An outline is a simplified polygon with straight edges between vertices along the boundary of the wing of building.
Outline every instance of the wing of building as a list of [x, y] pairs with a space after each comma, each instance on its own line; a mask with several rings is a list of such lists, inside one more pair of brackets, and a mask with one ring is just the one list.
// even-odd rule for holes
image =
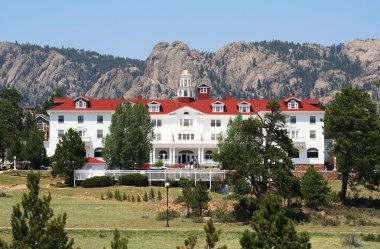
[[[75, 99], [61, 98], [55, 100], [56, 106], [48, 111], [50, 118], [50, 133], [49, 140], [46, 146], [48, 156], [52, 156], [60, 137], [70, 128], [76, 130], [85, 142], [87, 157], [102, 158], [102, 141], [109, 131], [112, 115], [118, 105], [124, 101], [129, 101], [133, 103], [141, 102], [148, 108], [154, 128], [154, 138], [150, 164], [162, 159], [168, 165], [189, 163], [194, 160], [201, 165], [216, 165], [212, 157], [212, 152], [216, 150], [219, 135], [226, 131], [229, 120], [234, 118], [238, 113], [247, 118], [251, 116], [262, 115], [267, 112], [266, 105], [269, 100], [238, 100], [228, 97], [224, 100], [213, 100], [210, 96], [210, 86], [204, 83], [194, 87], [189, 71], [185, 70], [180, 75], [176, 99], [168, 100], [138, 98], [133, 100], [121, 100], [89, 99], [85, 97], [79, 97]], [[282, 110], [287, 116], [287, 127], [288, 133], [299, 153], [293, 160], [298, 170], [305, 170], [308, 166], [313, 165], [320, 170], [324, 170], [324, 142], [323, 127], [324, 111], [318, 107], [319, 100], [300, 99], [293, 95], [279, 101]]]

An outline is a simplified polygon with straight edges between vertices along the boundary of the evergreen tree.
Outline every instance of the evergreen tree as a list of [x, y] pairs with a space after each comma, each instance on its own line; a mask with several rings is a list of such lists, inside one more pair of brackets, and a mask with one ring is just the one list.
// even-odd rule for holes
[[149, 198], [150, 200], [154, 200], [155, 198], [155, 193], [153, 189], [154, 188], [151, 188], [149, 194]]
[[11, 221], [12, 225], [12, 242], [9, 246], [4, 242], [0, 240], [0, 248], [4, 249], [7, 248], [21, 249], [25, 248], [46, 249], [69, 249], [73, 248], [74, 241], [69, 239], [64, 229], [66, 222], [66, 213], [55, 218], [53, 218], [53, 211], [50, 207], [51, 197], [50, 193], [42, 198], [39, 198], [39, 187], [40, 175], [31, 173], [27, 177], [27, 185], [29, 192], [23, 194], [21, 205], [19, 204], [13, 207], [13, 212]]
[[22, 136], [23, 140], [27, 141], [29, 137], [32, 132], [33, 131], [37, 130], [37, 128], [33, 118], [32, 114], [28, 112], [28, 113], [25, 114], [25, 118], [23, 122], [23, 132]]
[[85, 150], [85, 146], [81, 138], [77, 132], [70, 128], [59, 141], [56, 148], [55, 153], [52, 159], [53, 161], [53, 174], [63, 174], [65, 177], [65, 182], [72, 187], [74, 178], [73, 179], [74, 170], [79, 169], [83, 166], [86, 161], [85, 155], [86, 151]]
[[112, 242], [111, 240], [111, 249], [128, 249], [128, 239], [124, 237], [122, 238], [120, 237], [120, 233], [117, 228], [116, 230], [115, 228], [114, 233], [114, 237]]
[[274, 195], [268, 195], [264, 197], [259, 205], [259, 210], [254, 213], [251, 223], [251, 225], [254, 231], [252, 232], [246, 230], [240, 240], [240, 243], [243, 249], [265, 248], [278, 249], [307, 249], [311, 248], [308, 235], [304, 233], [298, 235], [292, 222], [292, 221], [286, 218], [284, 209], [281, 205], [281, 198]]
[[26, 156], [25, 145], [22, 143], [17, 139], [11, 143], [11, 144], [7, 152], [7, 160], [11, 162], [14, 160], [14, 156], [16, 156], [16, 161], [19, 163], [24, 161], [25, 159], [26, 161]]
[[110, 128], [110, 132], [106, 137], [104, 141], [104, 157], [110, 168], [115, 168], [128, 169], [132, 168], [136, 165], [142, 165], [149, 161], [149, 154], [152, 146], [151, 141], [152, 127], [149, 114], [147, 110], [142, 103], [138, 103], [133, 106], [127, 101], [118, 106], [112, 117], [112, 120]]
[[54, 98], [61, 98], [65, 96], [64, 91], [62, 87], [58, 85], [54, 92], [49, 99], [45, 101], [42, 105], [43, 106], [37, 106], [36, 111], [36, 113], [39, 113], [47, 115], [47, 111], [55, 106], [54, 102]]
[[302, 195], [306, 202], [306, 204], [312, 207], [318, 207], [318, 206], [326, 204], [326, 197], [330, 190], [327, 180], [325, 180], [321, 174], [317, 172], [314, 168], [309, 168], [305, 174], [302, 178], [301, 183], [301, 189]]
[[276, 184], [272, 180], [277, 168], [282, 168], [282, 170], [288, 172], [293, 168], [293, 164], [288, 152], [293, 150], [292, 140], [288, 136], [285, 127], [285, 115], [281, 113], [278, 101], [269, 101], [266, 107], [271, 110], [262, 117], [260, 116], [243, 120], [241, 115], [237, 115], [235, 119], [230, 121], [227, 130], [226, 136], [218, 143], [218, 151], [214, 156], [215, 160], [221, 163], [222, 169], [229, 170], [233, 182], [246, 181], [250, 184], [251, 189], [250, 193], [258, 196], [262, 196], [270, 190], [272, 186]]
[[[363, 183], [367, 187], [373, 189], [379, 187], [380, 177], [380, 168], [379, 164], [380, 156], [380, 123], [376, 105], [371, 99], [367, 92], [361, 89], [347, 88], [336, 95], [336, 98], [326, 110], [324, 127], [327, 137], [334, 138], [336, 143], [332, 150], [337, 159], [338, 170], [341, 174], [342, 178], [341, 197], [342, 201], [346, 201], [347, 187], [349, 180], [359, 183]], [[349, 176], [354, 174], [354, 178]]]
[[158, 190], [157, 196], [157, 200], [160, 201], [163, 199], [162, 196], [162, 194], [160, 190]]
[[[211, 249], [215, 248], [216, 244], [219, 240], [219, 235], [221, 234], [221, 230], [216, 230], [216, 229], [212, 220], [211, 218], [204, 227], [204, 230], [206, 234], [206, 244], [205, 249]], [[220, 249], [227, 249], [227, 246], [223, 245], [223, 246], [217, 248]]]
[[15, 89], [7, 88], [0, 92], [0, 153], [0, 157], [4, 163], [5, 156], [5, 152], [9, 147], [12, 142], [20, 139], [20, 135], [22, 131], [23, 125], [22, 121], [23, 115], [22, 109], [19, 105], [23, 98], [21, 94]]
[[199, 212], [199, 216], [203, 215], [202, 214], [203, 209], [207, 208], [207, 206], [208, 202], [212, 199], [208, 196], [208, 191], [206, 186], [203, 182], [199, 181], [192, 191], [190, 205], [192, 209], [197, 209]]
[[193, 199], [192, 193], [192, 189], [190, 185], [186, 185], [182, 190], [182, 193], [183, 199], [185, 203], [187, 210], [187, 216], [191, 215], [190, 214], [190, 209]]
[[197, 237], [195, 236], [189, 236], [184, 242], [184, 247], [183, 245], [179, 246], [177, 246], [177, 249], [194, 249], [197, 243]]
[[46, 150], [44, 147], [42, 135], [40, 131], [36, 130], [35, 130], [31, 132], [26, 144], [25, 149], [26, 153], [25, 155], [30, 164], [30, 168], [35, 169], [39, 169], [39, 165], [40, 166], [47, 162], [46, 161]]

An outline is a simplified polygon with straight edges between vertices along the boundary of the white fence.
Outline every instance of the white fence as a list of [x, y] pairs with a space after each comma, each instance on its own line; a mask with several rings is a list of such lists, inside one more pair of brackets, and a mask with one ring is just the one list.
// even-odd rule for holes
[[165, 181], [169, 179], [177, 181], [181, 178], [184, 178], [196, 181], [209, 181], [210, 183], [213, 181], [223, 181], [226, 179], [226, 175], [228, 171], [222, 170], [195, 170], [197, 169], [191, 170], [135, 170], [93, 170], [75, 170], [74, 175], [76, 181], [80, 180], [84, 180], [96, 176], [111, 176], [117, 179], [120, 175], [137, 174], [135, 173], [141, 174], [147, 176], [150, 183], [153, 181]]

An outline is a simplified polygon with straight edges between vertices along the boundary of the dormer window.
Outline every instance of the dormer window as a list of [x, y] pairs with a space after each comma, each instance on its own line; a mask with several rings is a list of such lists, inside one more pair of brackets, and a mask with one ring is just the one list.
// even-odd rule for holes
[[288, 102], [288, 109], [298, 109], [299, 107], [299, 105], [297, 101], [295, 100], [290, 100], [292, 101]]
[[247, 102], [243, 102], [238, 104], [239, 112], [242, 113], [248, 113], [252, 110], [250, 110], [251, 108], [251, 104]]
[[148, 108], [149, 112], [160, 112], [160, 106], [161, 104], [157, 102], [153, 101], [153, 102], [148, 103]]
[[79, 99], [76, 103], [76, 108], [86, 108], [86, 103], [83, 99]]
[[201, 87], [200, 89], [200, 93], [207, 93], [207, 87]]
[[225, 104], [221, 102], [216, 102], [211, 104], [212, 106], [213, 113], [214, 112], [224, 112], [224, 106]]
[[160, 111], [159, 108], [160, 110], [159, 106], [155, 105], [151, 105], [153, 106], [149, 106], [149, 112], [159, 112]]

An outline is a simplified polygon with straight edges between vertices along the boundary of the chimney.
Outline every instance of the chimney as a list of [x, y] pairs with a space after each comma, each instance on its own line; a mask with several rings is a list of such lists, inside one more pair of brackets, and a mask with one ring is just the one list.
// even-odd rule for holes
[[231, 95], [227, 95], [226, 100], [233, 100], [233, 96]]
[[143, 100], [143, 96], [141, 95], [139, 95], [137, 99], [138, 101], [142, 101]]

